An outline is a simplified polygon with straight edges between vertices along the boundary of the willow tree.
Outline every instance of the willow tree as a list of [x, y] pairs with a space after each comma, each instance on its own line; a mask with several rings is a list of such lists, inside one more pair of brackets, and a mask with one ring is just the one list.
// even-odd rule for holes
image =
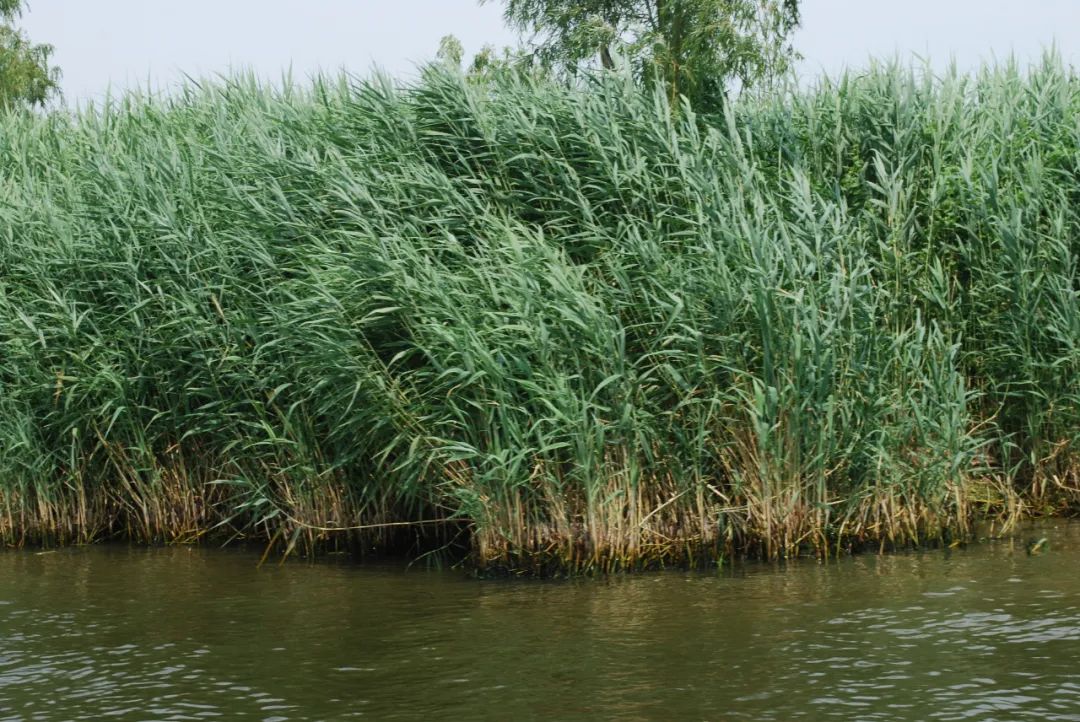
[[59, 90], [59, 70], [50, 63], [53, 50], [52, 45], [32, 43], [24, 33], [10, 24], [22, 11], [22, 0], [0, 0], [0, 36], [0, 108], [44, 105]]
[[586, 67], [614, 68], [620, 56], [632, 65], [646, 82], [663, 82], [673, 100], [682, 94], [704, 109], [719, 107], [730, 89], [758, 85], [786, 72], [795, 54], [789, 38], [800, 22], [799, 0], [501, 0], [505, 5], [505, 18], [510, 25], [529, 37], [529, 52], [543, 64], [573, 71]]

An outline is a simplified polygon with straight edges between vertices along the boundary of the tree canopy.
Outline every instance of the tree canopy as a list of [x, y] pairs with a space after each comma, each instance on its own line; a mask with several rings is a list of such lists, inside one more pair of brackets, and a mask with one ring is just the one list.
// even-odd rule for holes
[[9, 24], [19, 15], [22, 9], [22, 0], [0, 0], [0, 19], [7, 22], [0, 25], [0, 108], [44, 105], [59, 89], [59, 69], [51, 65], [52, 45], [32, 43], [20, 30]]
[[731, 86], [743, 88], [759, 84], [785, 72], [796, 55], [788, 39], [800, 21], [798, 0], [504, 0], [506, 21], [513, 27], [530, 36], [530, 50], [541, 63], [574, 71], [586, 66], [614, 67], [618, 56], [624, 57], [641, 75], [646, 82], [663, 81], [673, 98], [684, 94], [700, 105], [713, 106], [722, 102]]

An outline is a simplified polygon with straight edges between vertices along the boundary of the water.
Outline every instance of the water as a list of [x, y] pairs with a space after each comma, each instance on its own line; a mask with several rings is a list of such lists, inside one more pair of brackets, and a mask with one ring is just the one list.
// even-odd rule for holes
[[1050, 551], [1030, 558], [1020, 542], [987, 543], [964, 549], [786, 565], [748, 565], [720, 574], [664, 573], [572, 582], [476, 581], [455, 573], [378, 568], [332, 563], [255, 566], [258, 558], [247, 553], [179, 548], [150, 550], [107, 547], [0, 553], [0, 720], [347, 720], [518, 720], [522, 719], [729, 720], [855, 719], [876, 720], [1080, 720], [1080, 524], [1057, 523], [1034, 533], [1050, 537]]

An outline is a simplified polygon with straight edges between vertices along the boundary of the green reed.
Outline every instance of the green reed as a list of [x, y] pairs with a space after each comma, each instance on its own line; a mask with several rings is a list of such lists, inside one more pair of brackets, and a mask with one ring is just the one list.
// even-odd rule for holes
[[941, 77], [892, 65], [732, 105], [722, 117], [702, 118], [618, 77], [571, 88], [529, 77], [466, 78], [433, 66], [413, 85], [344, 76], [275, 89], [243, 76], [190, 86], [164, 99], [131, 94], [80, 112], [5, 116], [0, 124], [0, 535], [10, 543], [123, 535], [142, 540], [191, 540], [207, 534], [269, 540], [282, 549], [335, 543], [420, 550], [458, 541], [479, 567], [584, 571], [709, 560], [730, 552], [832, 554], [855, 543], [904, 544], [966, 534], [976, 513], [1061, 510], [1076, 499], [1080, 421], [1080, 327], [1076, 258], [1080, 226], [1080, 82], [1052, 56], [1028, 72], [1010, 64]]

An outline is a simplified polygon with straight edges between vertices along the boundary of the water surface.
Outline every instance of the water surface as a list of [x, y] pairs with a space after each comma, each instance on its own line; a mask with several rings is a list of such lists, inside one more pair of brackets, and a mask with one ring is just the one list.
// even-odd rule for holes
[[458, 573], [329, 563], [256, 566], [257, 554], [189, 548], [141, 549], [101, 546], [46, 553], [0, 552], [0, 720], [496, 720], [526, 719], [725, 720], [861, 719], [870, 720], [1080, 720], [1080, 525], [1061, 522], [1033, 533], [1050, 537], [1049, 552], [1029, 558], [1022, 542], [985, 543], [964, 549], [776, 565], [745, 565], [719, 573], [661, 573], [569, 582], [477, 581]]

